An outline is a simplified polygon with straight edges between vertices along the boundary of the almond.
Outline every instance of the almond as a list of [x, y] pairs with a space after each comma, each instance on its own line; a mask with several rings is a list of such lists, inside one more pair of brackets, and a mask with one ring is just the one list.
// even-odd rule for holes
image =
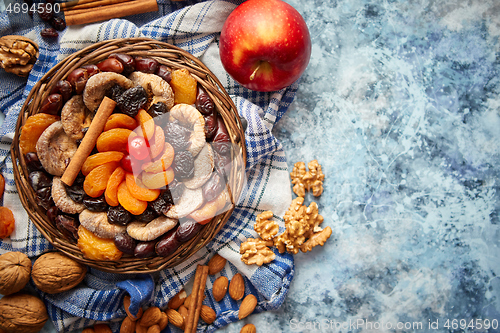
[[[188, 295], [184, 301], [184, 308], [185, 306], [188, 310], [189, 309], [191, 300], [191, 295], [192, 294]], [[203, 299], [202, 302], [206, 297], [205, 293], [203, 296]]]
[[158, 307], [154, 306], [153, 306], [144, 311], [144, 312], [141, 319], [139, 321], [139, 325], [145, 327], [149, 327], [156, 324], [160, 321], [162, 314], [161, 316], [161, 311]]
[[168, 317], [166, 313], [164, 312], [162, 312], [162, 316], [159, 322], [158, 323], [159, 326], [161, 331], [165, 329], [167, 327], [168, 323]]
[[166, 312], [169, 322], [173, 325], [179, 328], [182, 328], [184, 324], [184, 319], [182, 315], [177, 311], [172, 309], [167, 309]]
[[208, 324], [212, 324], [216, 319], [216, 314], [214, 310], [208, 306], [204, 305], [202, 305], [201, 309], [200, 316], [204, 322], [205, 321]]
[[122, 322], [120, 329], [120, 333], [133, 333], [135, 332], [136, 324], [131, 318], [127, 316]]
[[135, 332], [138, 333], [147, 333], [148, 328], [140, 325], [138, 324], [136, 324], [136, 328]]
[[238, 317], [240, 320], [246, 317], [251, 314], [254, 310], [257, 304], [257, 299], [254, 295], [250, 294], [248, 294], [243, 300], [241, 304], [240, 305]]
[[213, 275], [219, 272], [223, 269], [226, 264], [227, 260], [218, 254], [215, 254], [209, 261], [207, 265], [208, 265], [209, 269], [209, 275]]
[[240, 273], [236, 273], [233, 277], [230, 282], [229, 287], [229, 295], [235, 300], [240, 300], [244, 295], [245, 287], [245, 283], [243, 277]]
[[168, 303], [168, 307], [171, 309], [177, 310], [184, 302], [184, 300], [187, 298], [187, 294], [185, 290], [183, 289], [173, 297]]
[[161, 332], [160, 328], [158, 324], [156, 324], [151, 326], [147, 329], [147, 333], [159, 333]]
[[181, 305], [177, 311], [180, 313], [184, 320], [184, 322], [186, 322], [188, 315], [188, 309], [183, 305]]
[[218, 302], [222, 300], [226, 294], [228, 287], [228, 278], [224, 276], [221, 276], [215, 280], [213, 284], [212, 291], [213, 296], [216, 302], [217, 301]]
[[135, 315], [131, 314], [129, 310], [130, 304], [130, 296], [128, 295], [127, 294], [124, 298], [123, 302], [124, 308], [126, 312], [128, 317], [133, 321], [135, 321], [141, 318], [143, 313], [143, 309], [141, 308], [139, 308], [137, 315]]
[[95, 324], [93, 327], [95, 333], [112, 333], [112, 331], [110, 327], [106, 324]]
[[256, 333], [256, 327], [252, 324], [248, 324], [244, 326], [243, 326], [240, 332], [241, 333]]

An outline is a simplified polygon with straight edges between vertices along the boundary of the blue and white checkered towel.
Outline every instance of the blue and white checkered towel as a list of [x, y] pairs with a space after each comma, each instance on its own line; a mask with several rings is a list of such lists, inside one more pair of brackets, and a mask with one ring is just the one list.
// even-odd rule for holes
[[174, 2], [159, 0], [160, 12], [146, 14], [89, 25], [68, 28], [60, 36], [57, 42], [48, 42], [40, 38], [40, 30], [46, 26], [34, 15], [32, 22], [28, 15], [9, 16], [4, 12], [0, 17], [0, 35], [12, 34], [25, 35], [39, 43], [40, 56], [27, 80], [0, 71], [0, 109], [6, 118], [0, 129], [1, 172], [6, 177], [6, 190], [2, 204], [12, 209], [16, 219], [16, 228], [11, 237], [0, 242], [0, 253], [11, 251], [22, 251], [33, 259], [51, 247], [30, 221], [19, 200], [12, 174], [12, 163], [9, 152], [19, 111], [33, 85], [52, 67], [66, 56], [96, 42], [114, 38], [145, 36], [174, 44], [200, 58], [218, 77], [232, 97], [241, 116], [249, 120], [246, 132], [247, 162], [246, 170], [247, 182], [239, 202], [227, 224], [208, 245], [183, 264], [151, 275], [129, 276], [105, 273], [91, 268], [83, 283], [76, 288], [67, 292], [51, 295], [40, 293], [48, 307], [49, 315], [58, 331], [68, 332], [91, 325], [97, 321], [113, 322], [112, 327], [114, 332], [118, 332], [120, 319], [126, 316], [121, 302], [125, 294], [131, 294], [135, 307], [155, 305], [164, 308], [172, 297], [193, 277], [197, 264], [205, 264], [216, 251], [228, 260], [225, 269], [208, 280], [205, 303], [217, 311], [217, 320], [211, 325], [199, 325], [198, 331], [211, 332], [237, 319], [239, 303], [227, 296], [220, 302], [215, 302], [211, 295], [212, 282], [221, 274], [230, 279], [236, 272], [242, 272], [246, 281], [246, 292], [259, 296], [256, 312], [276, 309], [283, 303], [294, 273], [293, 257], [289, 255], [276, 253], [276, 260], [261, 267], [244, 265], [240, 260], [239, 244], [249, 237], [255, 237], [253, 223], [257, 214], [266, 210], [273, 210], [276, 220], [283, 225], [282, 218], [291, 201], [291, 192], [285, 154], [280, 144], [271, 132], [274, 125], [286, 111], [293, 99], [297, 88], [297, 83], [281, 91], [273, 93], [260, 93], [244, 89], [232, 80], [223, 69], [218, 54], [218, 37], [225, 19], [238, 3], [223, 1], [189, 2]]

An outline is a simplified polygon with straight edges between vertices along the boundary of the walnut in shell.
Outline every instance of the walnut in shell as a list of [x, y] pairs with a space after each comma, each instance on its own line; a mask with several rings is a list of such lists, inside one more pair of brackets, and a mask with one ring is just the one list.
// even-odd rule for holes
[[44, 302], [37, 297], [32, 295], [20, 293], [9, 295], [0, 299], [0, 331], [3, 331], [7, 333], [32, 333], [39, 332], [43, 327], [48, 319], [47, 311]]
[[18, 292], [23, 289], [30, 279], [31, 267], [31, 261], [24, 253], [18, 252], [8, 252], [0, 256], [0, 294], [5, 295], [9, 295]]
[[84, 278], [87, 271], [87, 267], [79, 263], [59, 252], [49, 252], [39, 257], [34, 263], [32, 271], [32, 277], [35, 284], [41, 291], [51, 294], [63, 292], [71, 289], [80, 283]]

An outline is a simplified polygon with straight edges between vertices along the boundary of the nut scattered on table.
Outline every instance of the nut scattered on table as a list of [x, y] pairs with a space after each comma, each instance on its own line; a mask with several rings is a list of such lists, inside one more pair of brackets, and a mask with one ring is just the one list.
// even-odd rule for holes
[[46, 307], [43, 301], [37, 297], [32, 295], [21, 293], [16, 293], [4, 297], [0, 299], [0, 331], [22, 333], [32, 333], [39, 332], [43, 327], [48, 319]]
[[293, 191], [297, 196], [301, 197], [305, 197], [305, 190], [309, 191], [312, 190], [312, 194], [317, 197], [321, 195], [323, 191], [323, 183], [325, 176], [322, 171], [321, 166], [316, 159], [309, 162], [307, 166], [308, 166], [309, 171], [306, 171], [306, 167], [304, 162], [298, 162], [294, 164], [294, 168], [290, 174], [292, 184], [294, 184]]
[[254, 225], [254, 229], [263, 240], [270, 240], [279, 233], [279, 227], [277, 223], [271, 220], [274, 214], [270, 211], [265, 211], [262, 213], [257, 215], [255, 224]]
[[0, 66], [7, 72], [15, 74], [19, 76], [27, 76], [30, 72], [39, 55], [38, 46], [36, 43], [29, 39], [22, 36], [8, 35], [0, 38]]
[[293, 187], [293, 192], [297, 195], [301, 197], [305, 197], [305, 184], [303, 178], [305, 176], [306, 172], [306, 167], [304, 162], [296, 162], [294, 165], [292, 172], [290, 174], [291, 178], [291, 182], [294, 186]]
[[242, 299], [244, 295], [245, 289], [245, 283], [243, 277], [240, 273], [236, 273], [232, 278], [229, 284], [229, 288], [228, 291], [231, 298], [236, 301]]
[[240, 254], [242, 254], [241, 259], [246, 265], [257, 264], [259, 267], [266, 263], [269, 263], [275, 259], [275, 255], [273, 251], [268, 247], [273, 245], [273, 240], [265, 240], [258, 238], [249, 238], [240, 245]]
[[215, 254], [209, 261], [208, 263], [209, 275], [213, 275], [219, 272], [223, 269], [226, 264], [227, 260], [218, 254]]
[[214, 282], [212, 288], [212, 293], [215, 301], [218, 302], [222, 300], [226, 294], [228, 289], [228, 285], [229, 283], [228, 278], [224, 276], [219, 276]]
[[0, 294], [5, 295], [9, 295], [18, 292], [25, 287], [25, 285], [29, 282], [31, 271], [31, 262], [25, 253], [17, 252], [7, 252], [7, 253], [0, 255]]
[[248, 294], [243, 300], [241, 304], [240, 305], [238, 317], [240, 320], [247, 317], [249, 315], [254, 311], [257, 304], [257, 298], [252, 294]]

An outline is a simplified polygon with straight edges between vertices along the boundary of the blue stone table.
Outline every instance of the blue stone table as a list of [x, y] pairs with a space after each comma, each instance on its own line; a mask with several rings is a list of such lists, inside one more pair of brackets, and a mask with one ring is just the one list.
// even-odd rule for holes
[[324, 246], [306, 254], [296, 254], [296, 273], [287, 299], [280, 311], [253, 315], [241, 322], [229, 325], [222, 332], [238, 332], [244, 323], [255, 323], [258, 332], [458, 332], [469, 325], [469, 332], [478, 331], [477, 326], [489, 324], [489, 332], [500, 332], [500, 222], [499, 218], [500, 130], [500, 3], [494, 0], [448, 1], [390, 1], [346, 0], [308, 1], [288, 0], [306, 18], [313, 42], [312, 56], [294, 103], [275, 128], [275, 134], [284, 146], [290, 172], [295, 162], [318, 159], [326, 176], [322, 197], [306, 196], [306, 203], [316, 200], [327, 225], [333, 229], [332, 237]]

